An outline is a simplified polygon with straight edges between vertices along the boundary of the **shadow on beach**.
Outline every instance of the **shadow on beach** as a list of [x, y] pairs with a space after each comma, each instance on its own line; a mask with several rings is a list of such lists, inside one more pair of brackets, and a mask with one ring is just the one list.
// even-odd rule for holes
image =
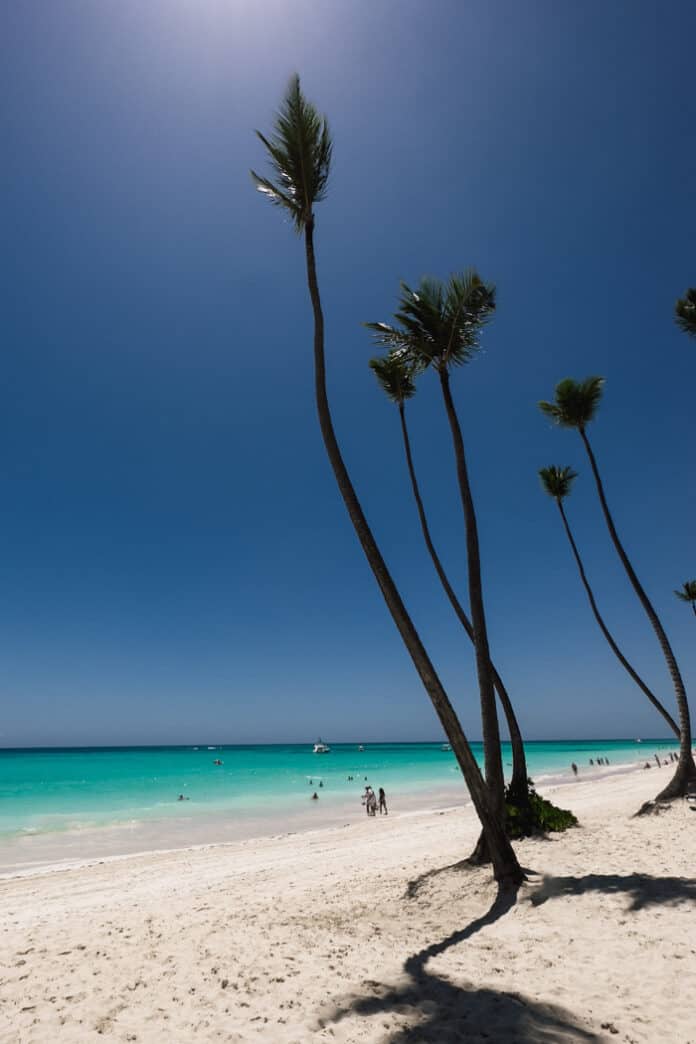
[[[320, 1021], [324, 1025], [354, 1016], [372, 1017], [379, 1016], [385, 1029], [381, 1040], [390, 1044], [452, 1044], [476, 1040], [508, 1041], [517, 1044], [599, 1044], [602, 1038], [582, 1028], [570, 1014], [558, 1006], [535, 1003], [522, 995], [489, 989], [478, 989], [473, 985], [455, 985], [446, 978], [427, 971], [426, 964], [430, 959], [463, 942], [504, 916], [516, 904], [517, 892], [500, 892], [487, 913], [444, 939], [410, 956], [404, 963], [405, 980], [390, 987], [376, 982], [365, 983], [373, 994], [353, 996]], [[392, 1014], [396, 1019], [407, 1017], [409, 1024], [389, 1027], [384, 1017]], [[454, 864], [444, 869], [460, 869], [463, 864]]]
[[538, 906], [549, 900], [562, 897], [580, 895], [590, 892], [602, 892], [608, 894], [626, 893], [632, 901], [628, 908], [632, 912], [654, 905], [675, 905], [682, 902], [696, 902], [696, 880], [677, 877], [655, 877], [645, 874], [634, 873], [629, 875], [607, 874], [591, 874], [580, 876], [545, 876], [540, 886], [529, 898], [532, 905]]

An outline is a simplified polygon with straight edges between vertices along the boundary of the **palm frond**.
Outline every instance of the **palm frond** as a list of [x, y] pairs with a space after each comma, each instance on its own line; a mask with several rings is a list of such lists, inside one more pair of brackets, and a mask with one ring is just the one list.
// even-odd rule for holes
[[385, 356], [372, 358], [368, 363], [380, 386], [390, 400], [400, 405], [415, 395], [416, 390], [413, 378], [413, 371], [404, 352], [398, 349]]
[[399, 348], [407, 355], [416, 371], [432, 365], [440, 368], [469, 361], [480, 347], [480, 332], [495, 307], [495, 292], [493, 287], [485, 284], [472, 269], [458, 275], [452, 275], [446, 284], [433, 278], [424, 277], [415, 290], [402, 281], [394, 325], [383, 323], [366, 323], [377, 345], [390, 349]]
[[538, 404], [541, 411], [558, 425], [562, 427], [582, 429], [595, 417], [602, 397], [604, 381], [604, 377], [592, 376], [580, 382], [569, 378], [563, 379], [555, 388], [555, 402], [540, 401]]
[[574, 480], [577, 478], [577, 473], [572, 470], [569, 466], [562, 467], [556, 466], [551, 466], [539, 469], [539, 475], [543, 488], [547, 494], [557, 500], [561, 500], [570, 494]]
[[684, 297], [677, 300], [675, 307], [675, 322], [683, 331], [691, 336], [696, 337], [696, 288], [688, 288]]
[[682, 590], [675, 590], [675, 595], [684, 602], [691, 603], [696, 603], [696, 580], [684, 582]]
[[265, 148], [274, 177], [270, 179], [259, 176], [252, 170], [251, 175], [257, 189], [273, 203], [282, 207], [289, 213], [299, 233], [313, 217], [313, 206], [326, 197], [333, 147], [327, 120], [305, 97], [301, 91], [299, 76], [294, 75], [290, 82], [280, 109], [276, 116], [273, 135], [269, 138], [256, 130], [257, 136]]

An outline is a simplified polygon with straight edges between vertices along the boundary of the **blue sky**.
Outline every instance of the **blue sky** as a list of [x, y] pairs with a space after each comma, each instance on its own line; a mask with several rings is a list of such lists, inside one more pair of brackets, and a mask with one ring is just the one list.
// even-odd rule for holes
[[[306, 92], [329, 116], [336, 142], [330, 197], [316, 212], [319, 271], [326, 311], [329, 382], [338, 433], [369, 519], [468, 731], [480, 737], [473, 658], [431, 574], [408, 491], [395, 412], [377, 391], [366, 365], [372, 350], [360, 322], [391, 316], [399, 282], [473, 266], [498, 287], [498, 310], [479, 358], [455, 377], [478, 512], [491, 646], [528, 738], [664, 735], [660, 720], [613, 660], [589, 614], [554, 506], [539, 490], [536, 470], [546, 463], [572, 464], [581, 474], [568, 509], [601, 605], [627, 654], [668, 701], [669, 683], [659, 650], [609, 545], [577, 435], [552, 430], [534, 406], [564, 376], [606, 375], [606, 399], [592, 435], [620, 532], [672, 638], [687, 684], [696, 685], [695, 619], [671, 591], [696, 573], [693, 391], [696, 347], [672, 325], [673, 299], [696, 280], [694, 4], [447, 1], [278, 2], [26, 0], [3, 8], [0, 44], [2, 97], [3, 341], [0, 743], [6, 745], [151, 742], [438, 738], [440, 729], [360, 553], [323, 454], [312, 401], [311, 328], [300, 240], [252, 188], [247, 170], [265, 162], [252, 129], [268, 129], [290, 73], [300, 71]], [[447, 432], [434, 382], [425, 378], [410, 411], [415, 455], [437, 543], [459, 587], [465, 586], [463, 529]]]

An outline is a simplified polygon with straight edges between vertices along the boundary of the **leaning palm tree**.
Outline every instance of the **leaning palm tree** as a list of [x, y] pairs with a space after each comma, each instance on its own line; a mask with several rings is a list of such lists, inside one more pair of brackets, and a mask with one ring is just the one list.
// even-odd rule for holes
[[[433, 542], [415, 470], [406, 418], [406, 402], [415, 395], [415, 385], [412, 369], [405, 354], [396, 350], [382, 357], [373, 358], [369, 364], [381, 388], [389, 400], [397, 405], [409, 477], [425, 544], [442, 587], [454, 611], [470, 641], [475, 642], [474, 628], [450, 582]], [[529, 804], [528, 777], [525, 750], [520, 728], [506, 688], [494, 665], [492, 665], [494, 685], [507, 722], [512, 749], [513, 769], [509, 792], [510, 799], [517, 805]]]
[[612, 651], [632, 679], [643, 692], [679, 739], [680, 733], [679, 727], [662, 703], [652, 692], [621, 651], [601, 616], [573, 535], [567, 517], [563, 502], [570, 493], [577, 474], [569, 467], [550, 466], [539, 470], [539, 475], [545, 492], [555, 500], [573, 555], [595, 619]]
[[256, 188], [289, 216], [297, 232], [304, 235], [307, 280], [314, 320], [314, 371], [316, 404], [323, 441], [339, 489], [359, 541], [392, 617], [456, 755], [489, 846], [495, 876], [501, 887], [517, 887], [524, 876], [505, 831], [503, 819], [494, 808], [472, 751], [448, 697], [392, 578], [368, 524], [344, 462], [334, 430], [326, 388], [323, 314], [317, 277], [314, 244], [314, 205], [326, 197], [332, 154], [332, 142], [327, 121], [303, 95], [298, 76], [291, 79], [270, 138], [256, 132], [268, 155], [272, 172], [271, 179], [252, 173]]
[[675, 306], [675, 322], [683, 331], [691, 336], [696, 337], [696, 288], [689, 288], [686, 292], [684, 298], [678, 299]]
[[684, 582], [682, 590], [675, 590], [675, 595], [681, 600], [691, 604], [693, 612], [696, 616], [696, 580]]
[[[504, 784], [499, 727], [495, 702], [493, 677], [484, 606], [477, 521], [468, 474], [463, 438], [450, 387], [450, 370], [471, 360], [479, 349], [481, 329], [495, 308], [494, 288], [483, 283], [474, 270], [452, 275], [446, 284], [431, 278], [423, 278], [416, 291], [403, 283], [394, 325], [379, 323], [366, 323], [379, 347], [404, 353], [417, 370], [434, 369], [438, 375], [452, 438], [465, 524], [470, 610], [474, 633], [475, 654], [480, 696], [486, 780], [494, 807], [502, 816], [504, 807]], [[472, 858], [483, 861], [486, 857], [485, 847], [479, 844]]]
[[691, 752], [691, 728], [689, 708], [684, 683], [675, 657], [663, 626], [642, 585], [639, 580], [620, 540], [610, 511], [594, 454], [585, 429], [596, 415], [601, 400], [604, 378], [592, 376], [581, 382], [570, 379], [562, 380], [555, 389], [555, 402], [539, 402], [541, 411], [561, 427], [575, 429], [580, 435], [589, 459], [605, 521], [620, 561], [656, 635], [671, 677], [679, 711], [680, 733], [680, 757], [674, 777], [658, 796], [657, 800], [669, 800], [685, 793], [688, 782], [696, 777], [696, 769]]

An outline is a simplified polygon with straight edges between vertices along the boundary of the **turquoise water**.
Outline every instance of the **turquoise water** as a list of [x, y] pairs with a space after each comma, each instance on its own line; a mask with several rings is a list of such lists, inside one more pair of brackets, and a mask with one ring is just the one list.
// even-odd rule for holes
[[[362, 753], [356, 743], [333, 745], [328, 755], [313, 755], [311, 745], [231, 746], [0, 750], [0, 842], [33, 836], [97, 830], [118, 825], [131, 827], [179, 820], [190, 825], [206, 817], [236, 824], [242, 836], [245, 822], [253, 823], [256, 834], [264, 821], [275, 824], [304, 810], [314, 790], [320, 795], [322, 812], [360, 808], [360, 795], [367, 780], [374, 787], [384, 786], [392, 806], [436, 803], [448, 797], [464, 801], [466, 794], [454, 755], [441, 749], [441, 743], [397, 744], [366, 744]], [[576, 762], [583, 778], [608, 771], [589, 767], [589, 759], [609, 758], [611, 769], [643, 762], [657, 752], [677, 749], [673, 741], [541, 741], [527, 744], [529, 772], [536, 782], [571, 779], [570, 764]], [[509, 745], [502, 745], [507, 772], [511, 761]], [[481, 761], [481, 744], [474, 744], [475, 753]], [[181, 793], [189, 800], [176, 800]]]

